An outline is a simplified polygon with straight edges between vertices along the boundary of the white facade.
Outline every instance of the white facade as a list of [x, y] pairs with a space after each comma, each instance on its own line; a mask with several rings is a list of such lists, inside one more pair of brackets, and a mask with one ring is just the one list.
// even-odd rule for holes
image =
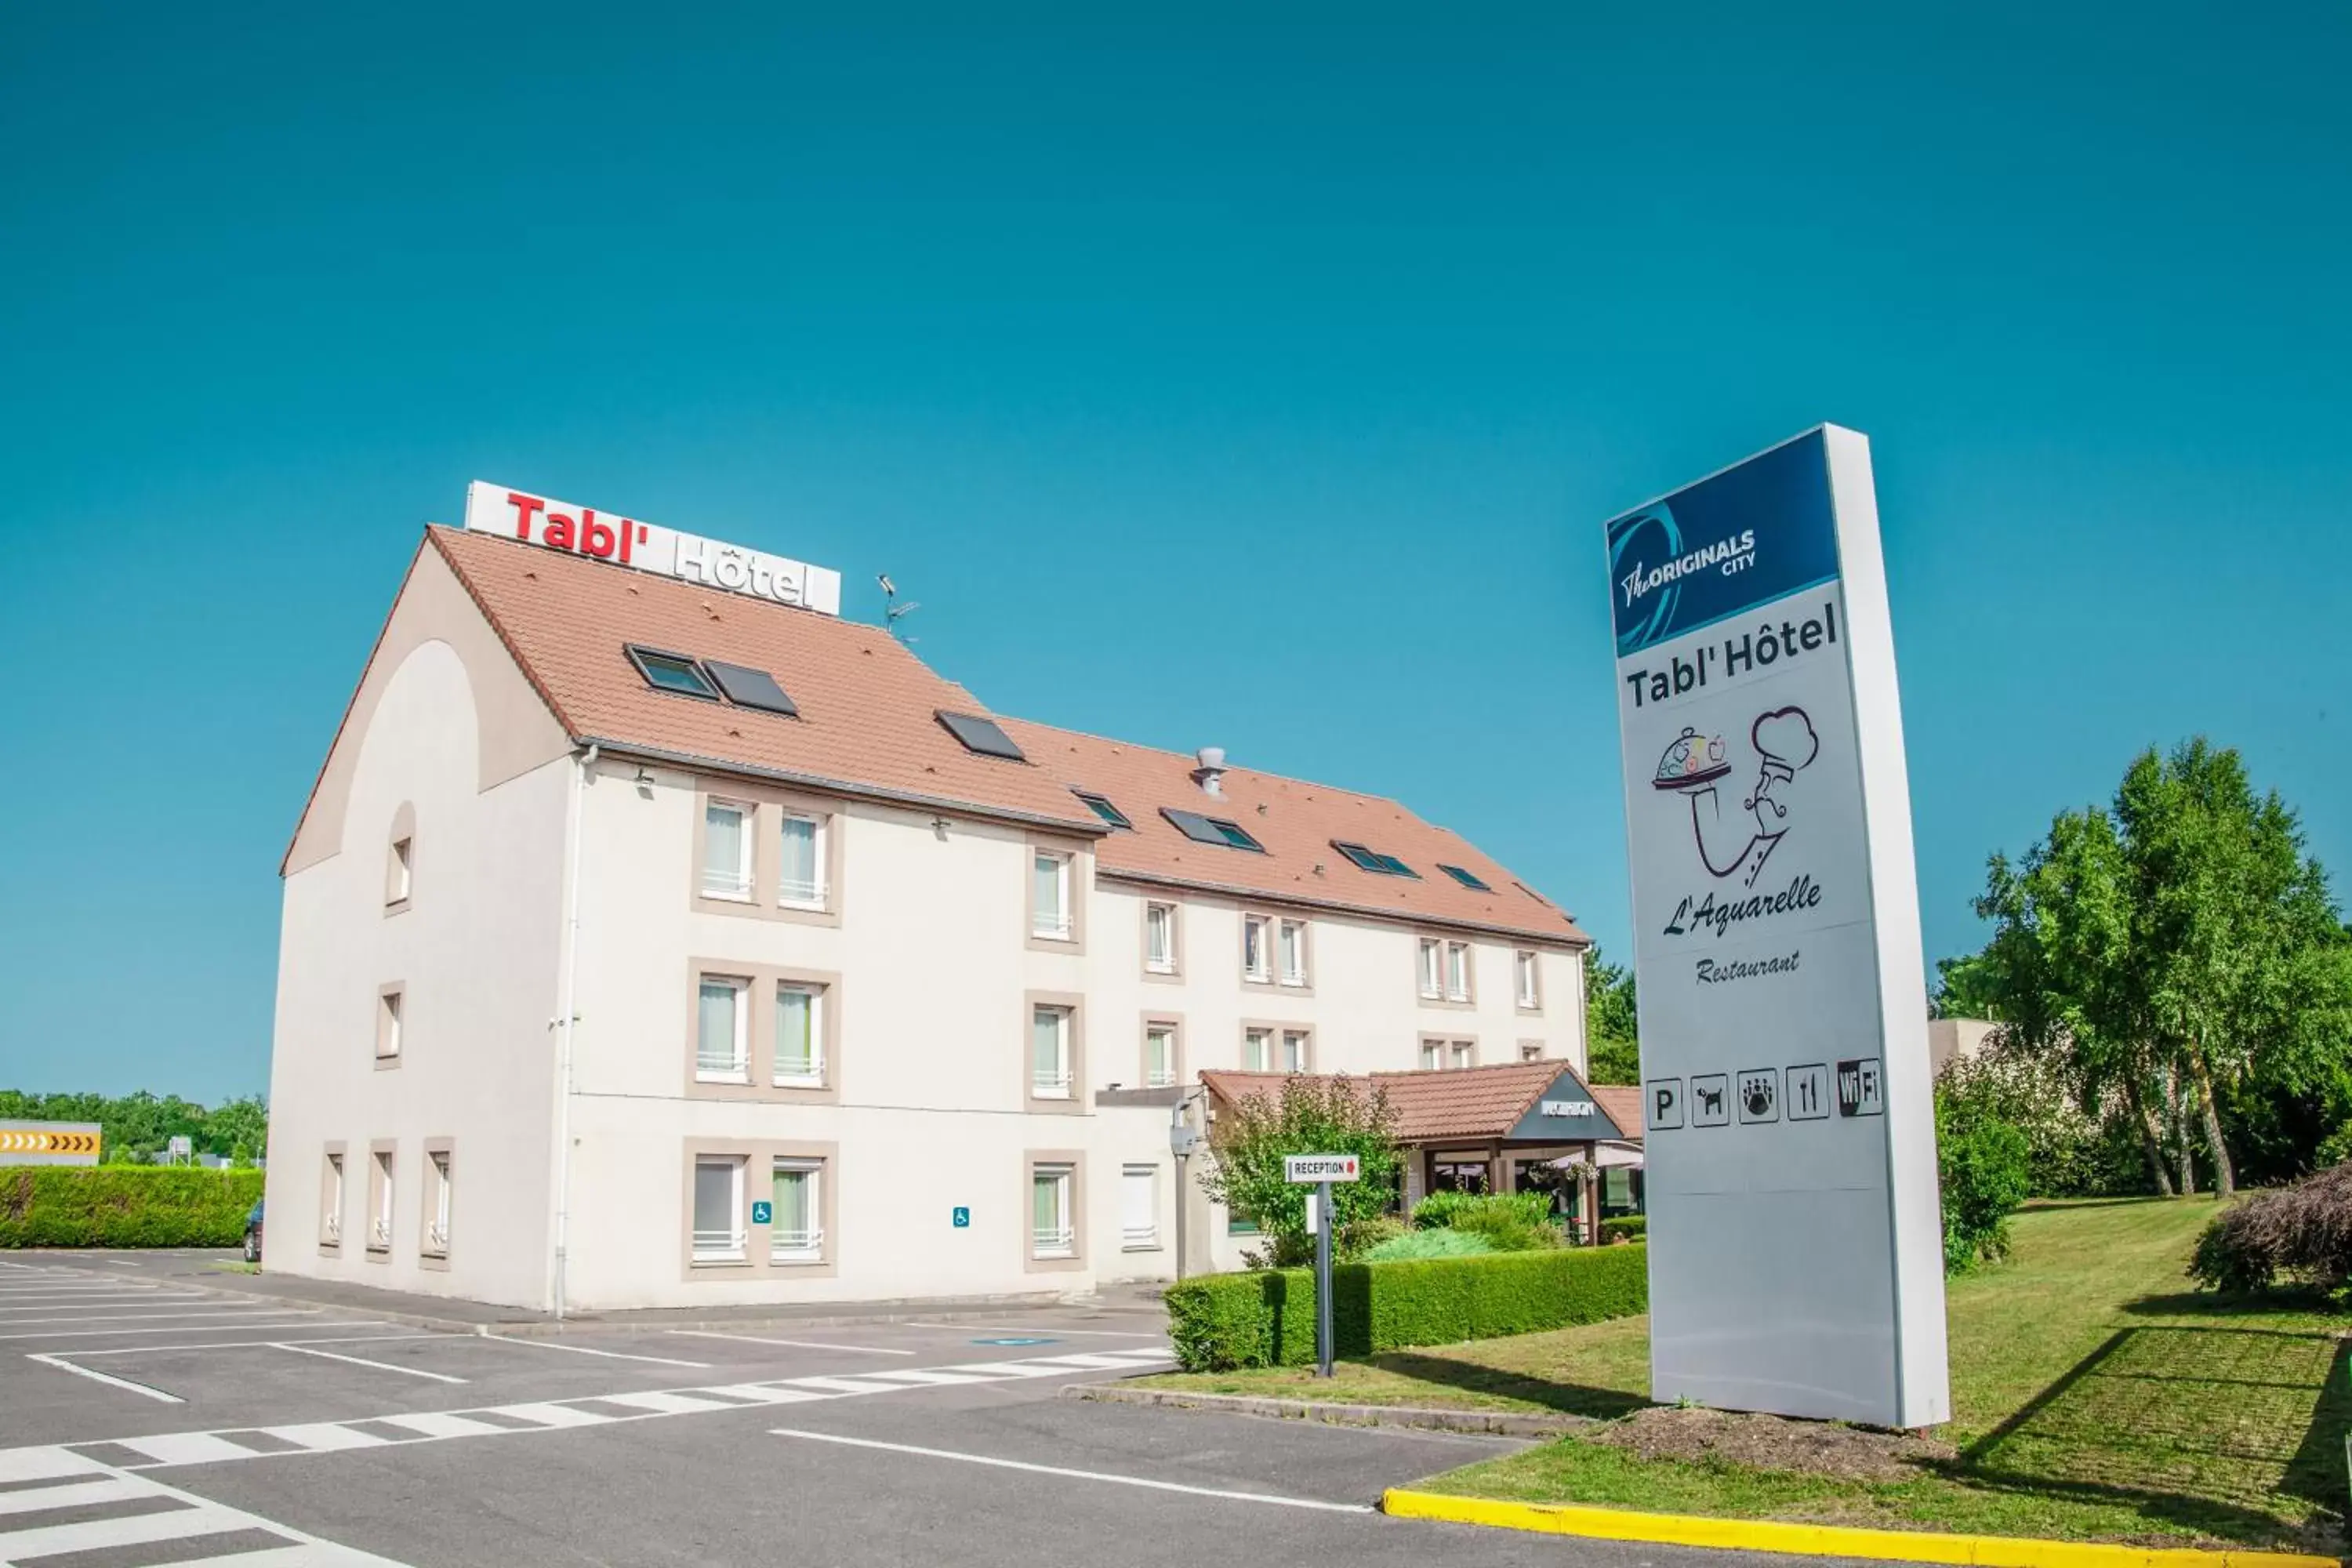
[[[1202, 1068], [1275, 1067], [1358, 1072], [1422, 1066], [1424, 1043], [1493, 1063], [1535, 1054], [1584, 1067], [1582, 953], [1571, 942], [1474, 932], [1097, 875], [1091, 839], [842, 795], [788, 790], [605, 749], [592, 757], [562, 734], [445, 567], [427, 550], [403, 595], [288, 860], [273, 1081], [268, 1268], [525, 1306], [575, 1309], [1087, 1293], [1103, 1282], [1174, 1276], [1177, 1183], [1167, 1131], [1176, 1101]], [[1243, 1244], [1196, 1191], [1190, 1201], [1191, 1270], [1237, 1266]], [[1157, 973], [1146, 954], [1148, 903], [1174, 910], [1173, 963]], [[729, 885], [728, 811], [740, 810], [751, 849], [743, 899]], [[1171, 1085], [1148, 1087], [1147, 1029], [1174, 1029]], [[1445, 943], [1466, 945], [1467, 1000], [1444, 996]], [[1265, 918], [1265, 978], [1244, 973], [1244, 921]], [[1422, 941], [1440, 942], [1440, 996], [1422, 995]], [[1038, 1008], [1053, 1009], [1059, 1049], [1040, 1058]], [[1520, 1005], [1519, 954], [1532, 954], [1536, 1005]], [[563, 1083], [565, 990], [572, 996], [569, 1093]], [[1041, 888], [1038, 855], [1067, 858]], [[1066, 1179], [1040, 1208], [1038, 1174]], [[1244, 1058], [1257, 1029], [1272, 1059]]]

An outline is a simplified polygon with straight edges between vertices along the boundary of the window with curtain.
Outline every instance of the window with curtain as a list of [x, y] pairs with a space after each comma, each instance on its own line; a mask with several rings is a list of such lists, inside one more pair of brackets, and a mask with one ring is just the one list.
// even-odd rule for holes
[[429, 1153], [427, 1173], [429, 1215], [426, 1236], [426, 1248], [431, 1253], [446, 1256], [448, 1251], [452, 1205], [451, 1156], [447, 1152], [437, 1151]]
[[1063, 1007], [1039, 1006], [1033, 1013], [1033, 1094], [1035, 1098], [1067, 1099], [1073, 1091], [1069, 1051], [1069, 1012]]
[[705, 897], [747, 900], [752, 894], [751, 839], [747, 828], [749, 808], [736, 803], [714, 799], [706, 802], [702, 890]]
[[1145, 917], [1147, 968], [1155, 973], [1172, 973], [1175, 966], [1175, 907], [1169, 904], [1154, 902], [1147, 904]]
[[1278, 931], [1278, 947], [1281, 982], [1286, 984], [1301, 985], [1307, 984], [1307, 938], [1305, 921], [1285, 920], [1280, 922]]
[[1470, 999], [1470, 949], [1468, 943], [1450, 942], [1446, 946], [1446, 994], [1449, 1000], [1465, 1001]]
[[1263, 916], [1244, 915], [1243, 927], [1244, 975], [1248, 979], [1263, 981], [1271, 977], [1267, 949], [1267, 921]]
[[389, 1251], [394, 1232], [394, 1195], [395, 1191], [394, 1156], [390, 1151], [377, 1152], [373, 1157], [372, 1205], [373, 1215], [368, 1245], [370, 1250]]
[[1435, 1070], [1443, 1066], [1443, 1047], [1439, 1041], [1423, 1041], [1421, 1047], [1421, 1068], [1425, 1070]]
[[1147, 1087], [1159, 1088], [1172, 1086], [1176, 1081], [1175, 1030], [1172, 1026], [1162, 1024], [1148, 1025], [1145, 1033], [1145, 1079]]
[[1260, 1028], [1250, 1028], [1244, 1034], [1244, 1069], [1251, 1071], [1260, 1072], [1271, 1070], [1272, 1044], [1270, 1031]]
[[1517, 1003], [1521, 1008], [1533, 1009], [1539, 1005], [1537, 953], [1523, 950], [1516, 954]]
[[1302, 1030], [1284, 1030], [1282, 1034], [1281, 1070], [1293, 1073], [1306, 1071], [1308, 1051], [1308, 1033]]
[[698, 1079], [711, 1081], [748, 1081], [747, 981], [721, 976], [704, 976], [699, 983], [698, 1001], [696, 1071]]
[[1074, 1257], [1076, 1252], [1071, 1195], [1074, 1174], [1071, 1167], [1063, 1165], [1039, 1165], [1033, 1170], [1033, 1253], [1041, 1258]]
[[1440, 943], [1433, 939], [1423, 939], [1419, 944], [1420, 973], [1420, 994], [1425, 997], [1434, 998], [1442, 996]]
[[706, 1156], [698, 1158], [694, 1172], [692, 1255], [698, 1261], [739, 1260], [744, 1257], [745, 1238], [741, 1203], [742, 1158], [731, 1156]]
[[785, 813], [782, 817], [778, 899], [782, 905], [820, 908], [827, 899], [823, 821], [813, 816]]
[[1070, 859], [1066, 856], [1041, 851], [1034, 854], [1032, 866], [1034, 881], [1033, 931], [1036, 936], [1056, 940], [1067, 940], [1072, 932], [1069, 894]]
[[1456, 1068], [1466, 1068], [1475, 1065], [1475, 1046], [1473, 1042], [1458, 1041], [1452, 1046], [1453, 1066]]
[[822, 1261], [824, 1244], [821, 1200], [822, 1162], [811, 1158], [777, 1158], [772, 1165], [772, 1211], [770, 1237], [772, 1258], [780, 1262]]
[[825, 1077], [823, 1013], [824, 987], [788, 981], [778, 985], [776, 1001], [773, 1079], [778, 1086], [822, 1087]]

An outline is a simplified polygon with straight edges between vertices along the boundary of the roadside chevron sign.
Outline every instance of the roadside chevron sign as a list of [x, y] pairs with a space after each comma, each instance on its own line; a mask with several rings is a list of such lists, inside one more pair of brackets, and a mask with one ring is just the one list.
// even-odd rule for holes
[[0, 1122], [0, 1163], [99, 1163], [103, 1134], [99, 1124], [60, 1123]]

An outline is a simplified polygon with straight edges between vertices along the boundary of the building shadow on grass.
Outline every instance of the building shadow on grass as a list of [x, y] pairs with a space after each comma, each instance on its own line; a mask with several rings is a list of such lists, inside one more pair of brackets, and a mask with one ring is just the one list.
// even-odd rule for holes
[[[2344, 1491], [2343, 1441], [2352, 1413], [2346, 1375], [2351, 1348], [2326, 1332], [2239, 1326], [2152, 1324], [2121, 1329], [2020, 1410], [1961, 1453], [1947, 1471], [1971, 1486], [2112, 1503], [2157, 1521], [2230, 1540], [2335, 1549], [2340, 1543]], [[2307, 1516], [2306, 1527], [2287, 1522], [2287, 1516]]]
[[1428, 1383], [1477, 1394], [1523, 1400], [1561, 1413], [1610, 1420], [1651, 1404], [1645, 1397], [1626, 1392], [1516, 1373], [1448, 1357], [1397, 1350], [1361, 1358], [1373, 1367]]

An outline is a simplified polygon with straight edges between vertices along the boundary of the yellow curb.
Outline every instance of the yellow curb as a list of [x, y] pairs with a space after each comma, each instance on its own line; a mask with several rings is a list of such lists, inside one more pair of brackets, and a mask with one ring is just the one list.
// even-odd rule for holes
[[2259, 1551], [2170, 1549], [2019, 1538], [1910, 1531], [1653, 1513], [1573, 1505], [1537, 1505], [1390, 1489], [1383, 1496], [1382, 1510], [1391, 1515], [1550, 1533], [1653, 1543], [1964, 1565], [1969, 1568], [2340, 1568], [2338, 1558]]

